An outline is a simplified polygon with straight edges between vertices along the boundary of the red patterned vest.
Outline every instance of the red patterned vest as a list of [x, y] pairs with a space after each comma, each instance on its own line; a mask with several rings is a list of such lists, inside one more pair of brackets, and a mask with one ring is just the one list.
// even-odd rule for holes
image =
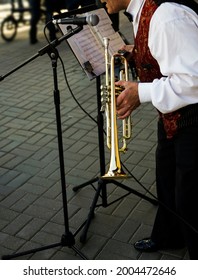
[[157, 62], [153, 57], [150, 52], [148, 45], [148, 36], [150, 20], [151, 20], [152, 16], [158, 7], [154, 1], [152, 0], [146, 0], [142, 10], [141, 16], [137, 33], [135, 40], [135, 45], [133, 51], [133, 60], [134, 58], [137, 74], [141, 82], [151, 82], [156, 78], [161, 78], [162, 76], [159, 66]]
[[[141, 82], [151, 82], [156, 78], [160, 79], [162, 76], [159, 66], [158, 62], [154, 59], [150, 52], [148, 45], [148, 40], [149, 26], [152, 16], [158, 7], [153, 0], [146, 0], [146, 1], [143, 7], [141, 15], [137, 33], [135, 40], [135, 45], [133, 51], [133, 57], [135, 64], [137, 74]], [[167, 138], [172, 138], [175, 134], [177, 130], [177, 121], [180, 117], [180, 113], [176, 111], [176, 112], [165, 114], [158, 112], [163, 121], [167, 136]]]

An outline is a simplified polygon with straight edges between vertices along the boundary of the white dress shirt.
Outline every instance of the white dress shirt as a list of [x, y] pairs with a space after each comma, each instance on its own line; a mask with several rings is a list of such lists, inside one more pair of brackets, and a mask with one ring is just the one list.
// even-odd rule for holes
[[[138, 89], [140, 101], [141, 103], [150, 102], [162, 113], [168, 113], [191, 104], [198, 103], [198, 15], [188, 7], [174, 3], [169, 3], [167, 2], [160, 5], [155, 12], [150, 22], [148, 43], [150, 51], [153, 56], [158, 62], [162, 74], [166, 78], [156, 79], [150, 83], [139, 83]], [[127, 10], [133, 17], [134, 33], [136, 37], [141, 11], [145, 0], [131, 0]]]

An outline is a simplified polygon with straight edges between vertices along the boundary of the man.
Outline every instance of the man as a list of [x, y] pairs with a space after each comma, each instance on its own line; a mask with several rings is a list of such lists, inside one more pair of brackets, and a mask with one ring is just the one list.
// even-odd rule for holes
[[31, 8], [31, 12], [30, 29], [30, 34], [29, 32], [30, 38], [30, 44], [36, 44], [38, 42], [37, 37], [37, 25], [39, 21], [40, 17], [40, 8], [41, 0], [29, 0], [30, 8]]
[[95, 0], [71, 0], [73, 1], [66, 0], [67, 9], [70, 10], [78, 9], [79, 6], [84, 7], [91, 5], [94, 5], [95, 4]]
[[[98, 7], [103, 7], [100, 0], [71, 0], [73, 1], [66, 0], [66, 6], [68, 10], [73, 10], [78, 9], [79, 6], [84, 7], [92, 5], [96, 5]], [[109, 15], [112, 22], [112, 25], [115, 31], [119, 31], [119, 13], [117, 13]]]
[[49, 40], [52, 41], [56, 39], [56, 29], [55, 25], [51, 22], [54, 12], [60, 13], [61, 9], [65, 8], [66, 6], [65, 1], [61, 0], [45, 0], [44, 2], [46, 10], [46, 21], [47, 27], [49, 31]]
[[198, 43], [198, 14], [197, 4], [192, 0], [130, 0], [100, 0], [106, 3], [108, 13], [116, 13], [123, 9], [132, 16], [135, 39], [135, 47], [125, 46], [125, 50], [130, 51], [128, 58], [132, 58], [135, 64], [140, 83], [117, 81], [117, 85], [124, 87], [124, 89], [117, 99], [117, 114], [122, 119], [130, 115], [141, 103], [150, 102], [155, 106], [159, 114], [158, 129], [158, 144], [156, 154], [156, 180], [159, 205], [151, 236], [135, 243], [135, 249], [149, 253], [160, 249], [182, 248], [187, 245], [190, 259], [198, 259], [198, 159]]
[[[119, 13], [111, 13], [113, 14], [108, 14], [112, 22], [112, 26], [116, 32], [119, 31]], [[95, 1], [98, 8], [105, 8], [106, 10], [105, 4], [102, 4], [100, 0], [97, 0]]]

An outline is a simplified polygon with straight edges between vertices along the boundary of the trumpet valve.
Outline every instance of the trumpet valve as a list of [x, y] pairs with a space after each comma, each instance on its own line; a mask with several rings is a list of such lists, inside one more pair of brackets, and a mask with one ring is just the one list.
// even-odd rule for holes
[[110, 86], [103, 86], [102, 84], [101, 89], [101, 112], [104, 112], [105, 111], [105, 107], [108, 102], [109, 104], [110, 92]]

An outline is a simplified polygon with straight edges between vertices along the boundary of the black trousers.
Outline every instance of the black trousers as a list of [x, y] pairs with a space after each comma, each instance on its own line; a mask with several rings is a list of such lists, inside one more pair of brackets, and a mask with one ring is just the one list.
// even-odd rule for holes
[[177, 134], [171, 139], [167, 139], [164, 129], [162, 121], [159, 119], [158, 128], [158, 144], [156, 152], [156, 174], [157, 192], [158, 198], [166, 207], [160, 204], [157, 213], [151, 237], [155, 241], [162, 247], [186, 245], [189, 251], [190, 259], [194, 259], [198, 260], [198, 179], [198, 127], [197, 125], [180, 129]]

